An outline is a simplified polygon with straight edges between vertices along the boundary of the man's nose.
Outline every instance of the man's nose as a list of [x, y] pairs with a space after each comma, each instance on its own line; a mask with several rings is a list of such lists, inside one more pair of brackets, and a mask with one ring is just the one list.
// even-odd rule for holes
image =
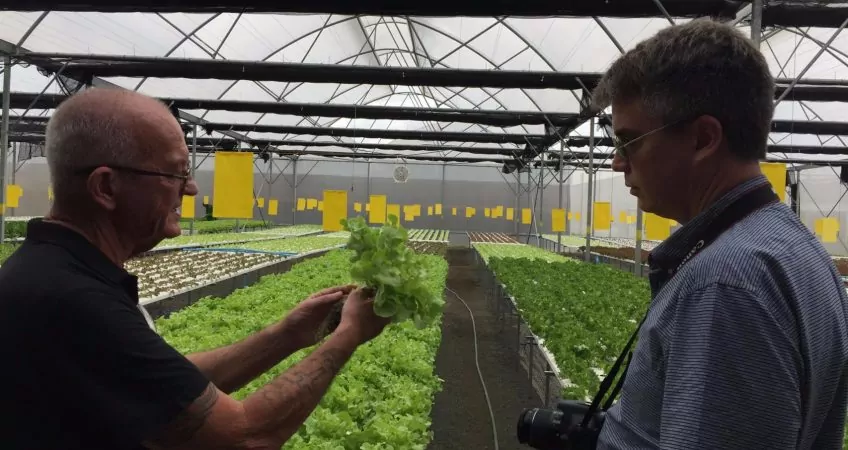
[[625, 158], [619, 155], [618, 152], [615, 152], [612, 160], [611, 167], [614, 172], [624, 172], [627, 166], [628, 162]]
[[199, 190], [196, 183], [194, 179], [192, 178], [187, 181], [186, 186], [184, 190], [184, 195], [194, 196], [195, 194], [196, 196], [199, 191]]

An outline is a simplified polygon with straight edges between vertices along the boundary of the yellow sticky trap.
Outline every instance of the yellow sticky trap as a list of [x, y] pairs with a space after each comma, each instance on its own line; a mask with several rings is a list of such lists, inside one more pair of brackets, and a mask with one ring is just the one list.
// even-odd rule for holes
[[572, 212], [568, 212], [567, 215], [567, 219], [569, 220], [573, 220], [574, 218], [574, 213]]
[[670, 223], [670, 226], [673, 227], [678, 225], [680, 224], [676, 221], [672, 219], [669, 219]]
[[491, 214], [490, 208], [484, 208], [484, 216], [488, 218], [489, 217], [491, 216], [490, 212]]
[[366, 212], [370, 212], [371, 208], [371, 207], [370, 203], [366, 203], [365, 206], [365, 210]]
[[318, 207], [318, 199], [309, 198], [307, 199], [306, 200], [306, 210], [310, 210], [314, 209]]
[[263, 208], [265, 204], [265, 199], [264, 197], [260, 197], [257, 199], [257, 203], [259, 208]]
[[785, 201], [786, 189], [786, 173], [787, 171], [785, 163], [767, 162], [761, 162], [760, 165], [761, 170], [768, 180], [781, 201]]
[[621, 210], [619, 217], [619, 222], [624, 223], [627, 221], [627, 216], [626, 212], [622, 211]]
[[514, 221], [514, 209], [512, 208], [507, 208], [506, 211], [506, 220], [512, 221], [513, 219]]
[[593, 228], [595, 231], [606, 230], [610, 230], [611, 216], [611, 206], [610, 202], [594, 202], [593, 209]]
[[838, 242], [838, 237], [840, 226], [838, 219], [830, 217], [821, 219], [822, 221], [822, 231], [821, 235], [823, 243], [834, 243]]
[[433, 206], [428, 206], [427, 211], [427, 215], [432, 217], [434, 210]]
[[416, 218], [421, 216], [421, 213], [422, 209], [420, 204], [413, 204], [415, 205], [411, 205], [412, 209], [412, 215]]
[[354, 205], [354, 211], [358, 213], [362, 211], [362, 204], [358, 202], [355, 202]]
[[656, 215], [652, 213], [647, 213], [644, 215], [645, 219], [645, 235], [648, 240], [652, 240], [661, 241], [669, 237], [670, 233], [670, 221], [667, 219]]
[[442, 204], [438, 203], [436, 204], [435, 205], [435, 215], [442, 215]]
[[503, 217], [504, 211], [504, 207], [500, 205], [495, 208], [494, 208], [492, 212], [493, 214], [493, 218], [498, 218]]
[[253, 154], [248, 152], [216, 152], [213, 188], [213, 194], [216, 199], [215, 207], [213, 213], [216, 218], [243, 219], [249, 219], [253, 217], [253, 195], [254, 191]]
[[203, 205], [209, 205], [210, 203], [210, 197], [208, 195], [204, 195], [203, 198]]
[[404, 221], [410, 221], [414, 220], [415, 216], [415, 209], [414, 205], [404, 205], [402, 209], [404, 217]]
[[457, 209], [458, 208], [454, 207], [452, 209], [452, 216], [457, 216]]
[[369, 223], [374, 224], [382, 224], [386, 222], [387, 216], [387, 197], [384, 195], [371, 195], [369, 199]]
[[307, 203], [306, 199], [302, 198], [298, 198], [297, 201], [296, 207], [297, 211], [302, 211], [306, 210]]
[[522, 219], [521, 217], [522, 224], [526, 225], [530, 225], [532, 222], [532, 210], [529, 208], [523, 208], [521, 212], [522, 214]]
[[325, 231], [341, 231], [342, 227], [341, 220], [347, 218], [348, 207], [347, 202], [347, 191], [343, 190], [325, 190], [323, 193], [323, 200], [318, 202], [319, 211], [323, 211], [322, 222], [322, 229]]
[[182, 195], [181, 216], [183, 218], [195, 218], [195, 196]]
[[626, 222], [628, 225], [635, 224], [636, 220], [635, 216], [629, 215], [626, 218]]
[[816, 219], [814, 223], [814, 226], [815, 234], [821, 236], [823, 232], [823, 219]]
[[470, 207], [466, 207], [465, 212], [465, 216], [466, 218], [470, 218], [474, 217], [475, 213], [476, 213], [475, 208]]
[[388, 204], [386, 209], [387, 211], [387, 215], [397, 217], [399, 221], [401, 217], [400, 211], [401, 213], [400, 205], [398, 204]]
[[20, 185], [12, 184], [7, 186], [6, 193], [6, 206], [10, 208], [15, 208], [19, 207], [19, 201], [23, 194], [23, 189]]
[[581, 213], [579, 212], [575, 212], [574, 215], [574, 219], [579, 221], [580, 219], [581, 221]]
[[557, 233], [566, 232], [566, 211], [563, 209], [553, 209], [551, 216], [552, 216], [551, 227], [552, 232]]
[[271, 216], [276, 216], [278, 213], [278, 200], [274, 199], [270, 199], [268, 203], [268, 214]]

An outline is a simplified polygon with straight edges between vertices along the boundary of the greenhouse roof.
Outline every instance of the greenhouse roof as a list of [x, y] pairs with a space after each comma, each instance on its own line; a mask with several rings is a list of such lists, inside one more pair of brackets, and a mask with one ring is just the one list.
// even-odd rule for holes
[[[420, 161], [497, 162], [519, 157], [529, 162], [549, 149], [548, 159], [558, 161], [563, 143], [568, 164], [582, 164], [591, 135], [585, 100], [602, 73], [618, 55], [670, 24], [707, 16], [733, 23], [749, 35], [756, 20], [751, 2], [703, 0], [572, 2], [552, 1], [454, 2], [446, 5], [380, 1], [346, 2], [252, 2], [248, 8], [241, 3], [185, 1], [119, 2], [58, 2], [10, 0], [0, 5], [0, 53], [13, 55], [11, 140], [36, 144], [43, 141], [44, 121], [56, 105], [83, 85], [126, 87], [164, 100], [185, 125], [189, 139], [195, 123], [201, 152], [217, 148], [275, 152], [284, 156], [420, 157]], [[761, 47], [777, 80], [776, 111], [771, 135], [770, 158], [837, 163], [848, 154], [843, 135], [848, 135], [848, 38], [841, 31], [848, 22], [848, 7], [843, 3], [767, 2], [762, 11]], [[601, 118], [594, 129], [595, 154], [609, 155], [608, 123]]]

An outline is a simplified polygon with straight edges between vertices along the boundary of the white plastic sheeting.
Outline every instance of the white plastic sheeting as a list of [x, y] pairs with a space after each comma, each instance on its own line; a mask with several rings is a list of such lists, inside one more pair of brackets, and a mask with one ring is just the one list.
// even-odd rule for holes
[[[620, 53], [615, 41], [627, 50], [669, 25], [667, 19], [557, 18], [443, 18], [372, 16], [255, 14], [117, 14], [61, 12], [37, 13], [0, 12], [0, 39], [35, 52], [48, 52], [360, 65], [586, 72], [603, 72]], [[578, 112], [577, 92], [553, 90], [322, 84], [212, 80], [109, 78], [109, 82], [153, 96], [190, 98], [454, 108]], [[837, 29], [765, 29], [761, 48], [776, 77], [792, 78], [798, 76], [818, 54], [822, 53], [804, 73], [804, 78], [848, 80], [848, 32], [839, 33], [823, 54], [820, 49], [832, 38]], [[290, 116], [241, 112], [192, 110], [187, 112], [213, 122], [385, 129], [544, 133], [542, 125], [501, 128], [474, 124]], [[808, 176], [801, 207], [818, 218], [833, 208], [835, 214], [845, 214], [843, 188], [831, 169], [823, 168]], [[846, 121], [848, 106], [837, 102], [795, 102], [790, 98], [778, 104], [775, 119]], [[61, 93], [58, 85], [32, 67], [15, 66], [12, 71], [12, 90], [18, 92], [42, 92]], [[772, 133], [772, 144], [846, 147], [846, 137]], [[385, 139], [306, 137], [313, 140], [370, 143], [391, 143]], [[279, 139], [303, 137], [262, 133], [243, 133], [250, 137]], [[845, 156], [775, 155], [796, 159], [841, 159]], [[610, 187], [608, 193], [631, 207], [628, 195]], [[588, 123], [574, 131], [571, 136], [589, 136]], [[445, 156], [476, 157], [463, 152], [446, 152]], [[329, 146], [326, 151], [351, 151]], [[50, 111], [30, 111], [26, 114], [46, 114]], [[586, 182], [578, 175], [571, 182]], [[605, 136], [599, 127], [595, 136]], [[610, 29], [610, 37], [600, 25]]]

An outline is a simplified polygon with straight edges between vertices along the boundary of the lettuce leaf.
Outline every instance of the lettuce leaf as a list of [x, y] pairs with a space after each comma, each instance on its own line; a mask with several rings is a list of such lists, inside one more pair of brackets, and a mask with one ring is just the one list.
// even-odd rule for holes
[[440, 316], [444, 302], [440, 295], [434, 295], [427, 287], [428, 274], [421, 255], [417, 254], [407, 246], [409, 236], [406, 229], [399, 225], [397, 216], [389, 215], [388, 222], [380, 228], [370, 228], [363, 217], [357, 217], [349, 220], [343, 219], [342, 224], [345, 230], [351, 234], [346, 248], [353, 251], [350, 272], [352, 279], [376, 290], [374, 306], [375, 313], [382, 317], [391, 318], [396, 322], [412, 320], [419, 329], [429, 326]]

